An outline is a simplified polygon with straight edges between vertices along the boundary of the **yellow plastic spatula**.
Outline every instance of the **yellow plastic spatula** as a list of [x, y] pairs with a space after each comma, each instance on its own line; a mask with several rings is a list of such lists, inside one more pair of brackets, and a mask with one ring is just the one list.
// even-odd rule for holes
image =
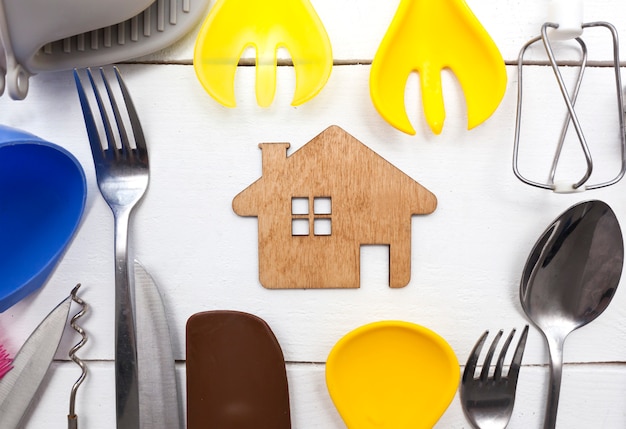
[[218, 0], [201, 27], [196, 42], [194, 54], [194, 67], [199, 80], [207, 92], [220, 103], [228, 107], [236, 107], [234, 81], [239, 60], [246, 48], [251, 47], [256, 48], [256, 102], [263, 107], [270, 106], [275, 96], [276, 84], [277, 50], [282, 47], [287, 49], [293, 62], [296, 74], [296, 84], [292, 105], [299, 105], [313, 98], [324, 86], [330, 75], [333, 61], [330, 40], [320, 19], [308, 0]]
[[328, 356], [326, 366], [326, 382], [331, 397], [348, 429], [431, 429], [448, 407], [457, 389], [460, 376], [460, 368], [454, 352], [444, 339], [432, 331], [416, 324], [399, 321], [382, 321], [365, 325], [352, 331], [339, 340]]
[[441, 77], [442, 68], [451, 70], [459, 81], [466, 100], [469, 129], [481, 124], [496, 110], [505, 92], [507, 79], [504, 61], [495, 43], [463, 0], [402, 0], [394, 18], [373, 60], [370, 78], [370, 92], [373, 103], [383, 118], [393, 126], [408, 134], [416, 134], [405, 110], [405, 88], [409, 74], [413, 72], [419, 72], [423, 108], [427, 123], [436, 135], [442, 131], [445, 115]]

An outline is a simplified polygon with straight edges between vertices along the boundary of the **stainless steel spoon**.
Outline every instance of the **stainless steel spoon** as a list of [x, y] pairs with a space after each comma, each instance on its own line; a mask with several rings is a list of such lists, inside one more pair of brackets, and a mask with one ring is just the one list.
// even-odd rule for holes
[[520, 287], [520, 296], [522, 307], [529, 318], [542, 332], [547, 343], [550, 355], [550, 380], [547, 407], [543, 429], [555, 428], [562, 372], [564, 340], [572, 331], [592, 321], [605, 310], [615, 293], [621, 275], [624, 257], [623, 239], [618, 221], [613, 211], [606, 203], [597, 200], [584, 202], [571, 207], [551, 224], [535, 244], [524, 269]]

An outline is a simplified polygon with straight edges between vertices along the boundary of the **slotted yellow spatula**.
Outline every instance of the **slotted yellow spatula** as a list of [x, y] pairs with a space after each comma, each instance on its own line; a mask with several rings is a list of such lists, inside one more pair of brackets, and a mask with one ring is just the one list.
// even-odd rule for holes
[[507, 79], [504, 61], [495, 43], [463, 0], [402, 0], [394, 18], [373, 60], [370, 77], [370, 92], [373, 103], [382, 117], [394, 127], [408, 134], [416, 134], [405, 110], [405, 88], [409, 75], [413, 72], [419, 72], [423, 108], [427, 123], [436, 135], [442, 131], [445, 115], [441, 76], [442, 69], [449, 69], [458, 79], [466, 100], [469, 129], [481, 124], [496, 110], [505, 92]]
[[329, 78], [332, 67], [332, 54], [330, 41], [321, 20], [308, 0], [218, 0], [201, 27], [195, 46], [194, 57], [194, 67], [199, 80], [207, 92], [217, 101], [227, 107], [236, 107], [234, 81], [239, 60], [247, 47], [256, 48], [256, 102], [263, 107], [270, 106], [275, 96], [276, 84], [277, 50], [282, 47], [287, 49], [293, 62], [296, 74], [296, 84], [292, 105], [300, 105], [317, 95]]

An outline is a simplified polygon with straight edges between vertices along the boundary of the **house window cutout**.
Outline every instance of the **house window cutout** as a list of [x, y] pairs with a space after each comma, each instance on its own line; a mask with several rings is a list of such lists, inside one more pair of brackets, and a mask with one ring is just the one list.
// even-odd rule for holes
[[332, 212], [332, 201], [330, 197], [315, 197], [313, 207], [314, 205], [314, 215], [330, 215]]
[[308, 218], [293, 218], [292, 221], [292, 236], [306, 236], [310, 235], [309, 230], [309, 222]]
[[332, 223], [330, 218], [314, 218], [314, 236], [330, 236], [332, 228]]
[[291, 201], [292, 229], [292, 236], [310, 236], [309, 207], [309, 197], [293, 197]]
[[292, 197], [292, 215], [309, 215], [309, 199], [306, 197]]
[[[332, 231], [331, 221], [332, 207], [332, 202], [330, 197], [313, 197], [313, 212], [310, 211], [310, 199], [307, 197], [292, 197], [291, 201], [292, 229], [292, 236], [310, 236], [312, 234], [316, 236], [330, 236]], [[311, 224], [313, 230], [311, 232]]]

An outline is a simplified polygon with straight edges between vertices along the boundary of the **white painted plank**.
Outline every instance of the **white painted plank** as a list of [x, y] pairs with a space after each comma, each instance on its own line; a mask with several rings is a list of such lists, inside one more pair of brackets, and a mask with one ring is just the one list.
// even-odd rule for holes
[[[402, 319], [428, 326], [448, 340], [462, 364], [482, 330], [521, 327], [526, 321], [518, 301], [518, 284], [527, 255], [544, 228], [561, 212], [581, 199], [602, 198], [614, 208], [623, 226], [626, 214], [622, 182], [607, 189], [574, 195], [557, 195], [523, 185], [512, 175], [511, 162], [515, 108], [516, 69], [509, 66], [509, 87], [503, 103], [491, 119], [473, 131], [466, 131], [463, 101], [453, 80], [445, 77], [447, 118], [442, 135], [434, 137], [423, 123], [415, 78], [409, 81], [407, 105], [419, 134], [410, 136], [399, 133], [382, 120], [370, 102], [367, 83], [369, 66], [337, 66], [326, 88], [311, 102], [296, 108], [290, 106], [294, 75], [290, 68], [279, 68], [278, 93], [273, 107], [260, 109], [254, 99], [254, 68], [242, 67], [237, 76], [238, 109], [222, 108], [202, 90], [190, 65], [123, 65], [122, 70], [138, 109], [148, 140], [152, 168], [150, 188], [133, 224], [132, 248], [161, 286], [168, 308], [177, 359], [184, 360], [185, 320], [195, 312], [219, 309], [250, 311], [266, 320], [273, 329], [289, 362], [297, 362], [289, 367], [294, 428], [343, 428], [325, 390], [322, 364], [336, 340], [355, 327], [380, 319]], [[290, 141], [294, 151], [331, 124], [338, 124], [439, 196], [439, 208], [433, 215], [413, 218], [412, 281], [405, 289], [388, 289], [388, 255], [384, 247], [365, 247], [362, 253], [362, 286], [360, 290], [268, 291], [258, 283], [256, 219], [236, 217], [231, 208], [232, 197], [261, 175], [260, 142]], [[1, 98], [2, 123], [29, 131], [70, 149], [85, 168], [90, 192], [85, 219], [72, 245], [48, 284], [39, 292], [0, 315], [0, 340], [13, 354], [40, 320], [81, 281], [83, 297], [91, 308], [83, 323], [91, 339], [81, 354], [91, 360], [94, 374], [81, 391], [78, 409], [84, 427], [112, 428], [114, 416], [112, 376], [113, 336], [113, 247], [111, 214], [97, 190], [92, 162], [71, 72], [36, 75], [27, 99], [19, 103]], [[626, 344], [623, 322], [626, 296], [622, 285], [604, 316], [572, 335], [566, 344], [565, 361], [595, 364], [567, 365], [563, 389], [560, 428], [624, 427], [626, 419], [623, 408]], [[547, 154], [539, 150], [556, 142], [550, 126], [562, 102], [552, 93], [555, 84], [548, 68], [527, 67], [529, 107], [524, 170], [542, 177]], [[588, 90], [579, 101], [597, 163], [615, 168], [614, 138], [617, 132], [613, 100], [605, 92], [607, 70], [594, 68], [587, 71]], [[531, 330], [512, 428], [538, 427], [543, 414], [546, 371], [546, 350], [539, 332]], [[78, 372], [70, 363], [58, 365], [27, 427], [50, 427], [51, 419], [63, 425], [70, 384]], [[437, 427], [467, 428], [457, 399]], [[63, 359], [76, 338], [68, 329], [56, 358]]]
[[[535, 240], [558, 214], [574, 203], [590, 197], [607, 200], [622, 220], [625, 212], [619, 185], [581, 195], [557, 195], [525, 186], [512, 175], [511, 162], [515, 99], [512, 81], [502, 106], [490, 120], [473, 131], [465, 132], [461, 102], [451, 86], [448, 107], [448, 119], [441, 137], [426, 131], [418, 110], [411, 114], [420, 130], [417, 137], [404, 135], [387, 125], [372, 108], [364, 83], [369, 67], [339, 68], [320, 97], [299, 108], [288, 107], [290, 70], [280, 69], [279, 92], [275, 105], [265, 111], [257, 107], [247, 85], [240, 81], [240, 107], [228, 110], [216, 104], [199, 88], [190, 66], [130, 66], [122, 68], [137, 104], [149, 142], [152, 169], [150, 189], [136, 215], [131, 243], [135, 253], [160, 283], [168, 303], [178, 360], [184, 357], [184, 328], [186, 319], [195, 312], [216, 309], [235, 309], [258, 314], [274, 327], [289, 360], [322, 362], [335, 341], [348, 331], [372, 320], [400, 318], [423, 324], [447, 338], [460, 356], [464, 356], [482, 330], [522, 326], [526, 321], [516, 296], [522, 269]], [[261, 158], [258, 142], [290, 141], [294, 151], [330, 124], [338, 124], [435, 193], [440, 205], [433, 215], [413, 218], [412, 280], [408, 287], [396, 291], [387, 287], [388, 259], [385, 247], [364, 247], [362, 254], [362, 286], [360, 290], [292, 291], [267, 291], [258, 283], [256, 219], [236, 217], [231, 208], [232, 197], [260, 176]], [[59, 73], [36, 78], [31, 96], [22, 103], [5, 102], [5, 123], [24, 129], [65, 146], [77, 156], [86, 170], [90, 192], [86, 216], [75, 241], [47, 287], [0, 316], [0, 326], [10, 323], [15, 336], [6, 346], [13, 351], [53, 301], [59, 301], [78, 281], [84, 284], [83, 294], [94, 310], [84, 322], [95, 336], [87, 351], [89, 357], [111, 358], [113, 329], [112, 216], [97, 190], [91, 157], [70, 73]], [[567, 361], [622, 361], [626, 353], [626, 342], [607, 342], [607, 338], [620, 335], [624, 295], [619, 290], [608, 312], [591, 325], [573, 335], [566, 348]], [[546, 357], [539, 333], [532, 332], [527, 357], [529, 363], [545, 362]], [[618, 156], [617, 150], [595, 159], [598, 165]], [[245, 79], [253, 70], [242, 67], [239, 78]], [[534, 154], [529, 166], [546, 159]], [[544, 100], [556, 109], [561, 101]]]
[[[623, 365], [565, 365], [558, 421], [558, 427], [577, 429], [597, 428], [610, 429], [623, 428], [626, 423], [626, 413], [622, 405], [626, 389], [626, 370]], [[287, 368], [290, 396], [292, 427], [300, 429], [340, 429], [345, 427], [326, 389], [323, 365], [288, 364]], [[89, 362], [89, 376], [78, 390], [76, 408], [80, 426], [92, 429], [109, 429], [114, 426], [114, 407], [113, 364], [109, 362]], [[64, 427], [69, 405], [69, 391], [79, 371], [74, 363], [54, 363], [44, 385], [38, 393], [36, 405], [28, 416], [25, 429], [37, 429], [51, 427]], [[516, 402], [509, 428], [518, 429], [540, 427], [543, 418], [546, 386], [548, 376], [546, 367], [524, 367], [520, 374]], [[471, 428], [462, 411], [458, 393], [435, 427], [449, 429]], [[184, 368], [179, 364], [178, 371], [179, 379], [184, 386]], [[184, 388], [182, 394], [184, 400]]]
[[[395, 14], [400, 1], [352, 0], [313, 0], [311, 2], [323, 23], [331, 41], [334, 59], [343, 61], [372, 59]], [[515, 0], [466, 0], [467, 4], [498, 47], [506, 61], [516, 61], [520, 50], [527, 41], [540, 34], [542, 24], [548, 20], [548, 0], [529, 0], [522, 2]], [[611, 0], [584, 1], [583, 18], [585, 22], [604, 21], [613, 24], [619, 33], [626, 31], [625, 24], [618, 18], [624, 11], [625, 6], [620, 2]], [[151, 55], [146, 58], [156, 61], [191, 61], [196, 37], [200, 25], [173, 46]], [[584, 34], [584, 40], [590, 44], [591, 59], [609, 60], [612, 56], [610, 35], [607, 30], [587, 30]], [[622, 45], [621, 52], [623, 58], [626, 51]], [[251, 58], [250, 52], [245, 56]]]

